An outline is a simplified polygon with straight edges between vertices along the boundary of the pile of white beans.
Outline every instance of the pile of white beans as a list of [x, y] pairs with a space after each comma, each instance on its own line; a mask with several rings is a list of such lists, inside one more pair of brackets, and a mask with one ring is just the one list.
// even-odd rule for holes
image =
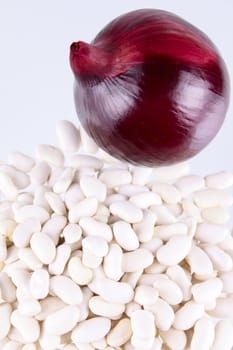
[[6, 163], [0, 161], [0, 350], [7, 350], [94, 350], [132, 349], [149, 350], [169, 349], [176, 350], [232, 350], [233, 344], [233, 238], [227, 224], [230, 217], [228, 208], [232, 203], [232, 197], [226, 189], [233, 184], [233, 175], [225, 171], [203, 177], [190, 174], [188, 164], [153, 169], [137, 167], [115, 160], [97, 148], [84, 132], [68, 121], [60, 121], [57, 126], [59, 148], [51, 145], [39, 145], [33, 158], [18, 152], [11, 152]]

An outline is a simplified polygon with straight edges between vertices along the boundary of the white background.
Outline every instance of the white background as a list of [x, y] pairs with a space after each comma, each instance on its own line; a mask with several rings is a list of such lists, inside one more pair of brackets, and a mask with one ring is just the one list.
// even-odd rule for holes
[[[36, 145], [40, 143], [56, 143], [55, 132], [55, 122], [60, 119], [68, 119], [77, 123], [73, 100], [73, 78], [69, 65], [69, 47], [71, 42], [80, 40], [91, 41], [102, 28], [106, 24], [115, 17], [125, 12], [140, 8], [159, 8], [174, 12], [198, 27], [210, 37], [218, 47], [227, 64], [231, 78], [233, 80], [233, 43], [232, 39], [233, 25], [233, 0], [198, 0], [194, 1], [180, 0], [143, 1], [137, 0], [120, 1], [88, 0], [79, 1], [71, 0], [0, 0], [0, 160], [6, 160], [9, 150], [20, 150], [32, 155]], [[193, 171], [197, 173], [204, 174], [224, 169], [233, 170], [233, 105], [232, 102], [225, 123], [215, 140], [200, 154], [190, 161]]]

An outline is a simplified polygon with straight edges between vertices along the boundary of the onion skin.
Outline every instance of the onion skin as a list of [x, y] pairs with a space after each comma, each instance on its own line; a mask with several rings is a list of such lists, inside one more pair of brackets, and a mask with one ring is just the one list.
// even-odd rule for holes
[[212, 140], [219, 130], [224, 120], [229, 102], [229, 76], [224, 62], [214, 45], [206, 35], [192, 25], [175, 15], [165, 11], [153, 9], [144, 9], [130, 12], [117, 18], [108, 24], [96, 37], [90, 45], [80, 41], [71, 45], [70, 56], [70, 62], [75, 78], [75, 88], [74, 95], [77, 114], [83, 127], [99, 146], [114, 157], [139, 165], [151, 166], [170, 165], [193, 157], [205, 147]]

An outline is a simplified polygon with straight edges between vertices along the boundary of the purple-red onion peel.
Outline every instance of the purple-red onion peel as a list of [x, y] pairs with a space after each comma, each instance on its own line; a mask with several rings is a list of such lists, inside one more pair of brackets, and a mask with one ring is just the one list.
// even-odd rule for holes
[[110, 22], [96, 37], [90, 45], [81, 41], [71, 44], [70, 58], [71, 66], [75, 76], [75, 103], [78, 116], [83, 127], [99, 146], [113, 156], [136, 164], [150, 166], [167, 165], [185, 160], [195, 155], [205, 147], [214, 137], [223, 123], [229, 102], [229, 79], [225, 64], [214, 45], [206, 35], [192, 25], [175, 15], [161, 10], [151, 9], [143, 9], [127, 13]]

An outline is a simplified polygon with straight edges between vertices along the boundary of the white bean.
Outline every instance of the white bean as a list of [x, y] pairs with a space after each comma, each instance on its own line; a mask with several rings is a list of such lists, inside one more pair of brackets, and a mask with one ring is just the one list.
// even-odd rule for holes
[[15, 200], [18, 194], [18, 189], [10, 177], [10, 176], [0, 171], [0, 192], [2, 192], [5, 197], [6, 200]]
[[133, 298], [133, 290], [131, 286], [127, 283], [122, 282], [118, 282], [113, 280], [102, 277], [103, 278], [94, 278], [94, 280], [89, 284], [89, 288], [95, 293], [100, 296], [105, 300], [109, 302], [115, 303], [119, 303], [124, 304], [130, 302]]
[[160, 298], [158, 298], [158, 300], [153, 305], [145, 306], [144, 308], [152, 311], [155, 317], [155, 323], [158, 329], [164, 331], [165, 331], [169, 330], [174, 321], [174, 312], [172, 308], [167, 302]]
[[67, 219], [65, 216], [57, 215], [58, 214], [53, 214], [53, 216], [43, 225], [42, 232], [49, 236], [52, 241], [53, 241], [55, 245], [57, 245], [61, 234], [65, 226], [66, 228]]
[[110, 227], [110, 226], [105, 223], [98, 221], [90, 217], [84, 217], [80, 219], [79, 224], [83, 230], [87, 235], [94, 236], [102, 237], [104, 239], [108, 242], [110, 242], [112, 239], [112, 231]]
[[180, 202], [181, 198], [181, 196], [178, 190], [175, 186], [165, 183], [159, 182], [155, 182], [152, 187], [152, 191], [159, 194], [163, 200], [165, 202], [169, 204], [174, 204]]
[[142, 209], [146, 209], [152, 205], [158, 205], [162, 204], [162, 201], [159, 195], [156, 193], [150, 191], [146, 191], [146, 192], [137, 193], [130, 197], [130, 201], [138, 207]]
[[54, 212], [58, 215], [65, 215], [66, 213], [66, 208], [60, 196], [57, 194], [53, 192], [46, 192], [45, 195], [46, 200], [47, 200], [50, 207], [53, 211]]
[[81, 227], [77, 224], [69, 224], [64, 228], [63, 233], [63, 235], [66, 243], [69, 244], [75, 243], [75, 242], [79, 241], [82, 235], [82, 231]]
[[41, 224], [42, 224], [49, 219], [49, 213], [42, 207], [35, 205], [26, 205], [17, 209], [15, 213], [15, 218], [16, 222], [21, 223], [22, 223], [27, 220], [27, 219], [32, 218], [39, 220]]
[[66, 305], [60, 298], [53, 296], [48, 296], [47, 298], [40, 300], [41, 311], [35, 316], [36, 319], [40, 321], [42, 321], [46, 319], [50, 314], [59, 310], [65, 307]]
[[14, 302], [16, 298], [16, 288], [12, 281], [9, 277], [6, 272], [1, 271], [0, 274], [0, 283], [1, 297], [3, 300], [4, 301], [10, 303]]
[[89, 315], [90, 310], [89, 309], [89, 301], [90, 299], [93, 295], [92, 291], [87, 287], [83, 287], [82, 289], [83, 297], [82, 303], [79, 305], [80, 311], [80, 317], [79, 321], [82, 321], [87, 319]]
[[109, 331], [111, 326], [111, 322], [108, 318], [100, 317], [94, 317], [90, 319], [80, 322], [75, 328], [72, 332], [71, 338], [74, 343], [78, 346], [78, 344], [83, 343], [88, 343], [96, 341], [100, 339], [106, 335]]
[[222, 206], [224, 207], [226, 206], [230, 206], [232, 203], [233, 199], [231, 195], [222, 190], [212, 189], [203, 189], [205, 190], [198, 191], [194, 193], [193, 198], [194, 201], [198, 207], [202, 208], [206, 208]]
[[189, 166], [187, 163], [183, 162], [184, 163], [178, 163], [174, 165], [166, 166], [162, 166], [154, 168], [153, 169], [152, 175], [155, 176], [156, 179], [163, 181], [167, 181], [171, 180], [175, 181], [178, 178], [184, 176], [188, 174], [190, 170]]
[[82, 245], [84, 252], [87, 250], [99, 257], [103, 257], [107, 255], [108, 251], [108, 245], [105, 239], [101, 237], [95, 236], [86, 236], [82, 241]]
[[31, 238], [30, 241], [30, 245], [34, 253], [39, 259], [43, 264], [49, 264], [54, 260], [56, 253], [56, 251], [54, 243], [49, 236], [44, 233], [40, 232], [38, 233], [34, 233]]
[[186, 235], [188, 230], [188, 229], [187, 225], [181, 222], [180, 223], [176, 223], [168, 225], [157, 225], [154, 230], [154, 233], [157, 238], [159, 238], [163, 240], [168, 240], [174, 236], [175, 235]]
[[77, 169], [88, 168], [92, 168], [98, 170], [102, 168], [103, 166], [103, 161], [100, 159], [96, 157], [88, 155], [83, 155], [79, 154], [77, 155], [73, 155], [68, 159], [67, 164], [70, 167]]
[[8, 253], [6, 261], [5, 259], [5, 264], [8, 265], [17, 261], [18, 257], [18, 253], [19, 249], [14, 245], [12, 245], [8, 247]]
[[169, 330], [165, 331], [160, 331], [160, 335], [165, 343], [166, 343], [168, 347], [174, 350], [184, 350], [187, 342], [187, 338], [185, 332], [180, 330], [175, 329], [171, 327]]
[[94, 176], [89, 175], [85, 175], [80, 178], [80, 185], [81, 189], [86, 197], [96, 197], [99, 202], [103, 202], [105, 200], [107, 192], [107, 188], [105, 184], [97, 178]]
[[68, 209], [69, 209], [76, 203], [77, 203], [85, 198], [84, 194], [82, 192], [79, 184], [77, 183], [73, 183], [69, 188], [67, 191], [64, 195], [65, 204]]
[[5, 236], [12, 241], [12, 236], [14, 231], [16, 227], [16, 225], [15, 221], [11, 219], [6, 218], [4, 219], [0, 219], [0, 234], [4, 235]]
[[131, 319], [132, 334], [131, 341], [132, 345], [137, 348], [137, 347], [141, 347], [144, 345], [146, 349], [150, 349], [153, 343], [156, 332], [154, 317], [153, 313], [147, 310], [137, 310], [132, 314]]
[[42, 328], [39, 340], [39, 344], [42, 349], [51, 350], [57, 349], [60, 347], [61, 343], [61, 336], [55, 335], [51, 335], [44, 331]]
[[98, 147], [92, 138], [90, 137], [89, 136], [84, 129], [85, 128], [80, 127], [80, 130], [81, 142], [84, 149], [87, 153], [91, 153], [93, 154], [97, 152], [98, 151]]
[[12, 340], [9, 341], [8, 340], [4, 346], [3, 345], [3, 350], [22, 350], [20, 343]]
[[85, 285], [91, 282], [92, 278], [93, 278], [93, 274], [92, 270], [84, 265], [79, 257], [73, 257], [69, 260], [68, 267], [68, 273], [70, 277], [73, 281], [79, 285]]
[[229, 230], [225, 226], [218, 224], [213, 224], [206, 222], [198, 224], [197, 229], [195, 235], [196, 239], [206, 243], [215, 244], [216, 244], [224, 240], [229, 233]]
[[156, 214], [149, 210], [144, 210], [143, 214], [143, 218], [141, 222], [139, 223], [133, 224], [133, 228], [137, 235], [140, 242], [147, 242], [151, 241], [152, 237], [154, 233], [154, 229], [155, 225], [157, 219]]
[[21, 272], [22, 271], [28, 274], [30, 273], [27, 271], [27, 267], [25, 263], [22, 261], [18, 260], [4, 266], [4, 270], [12, 279], [15, 272], [20, 274]]
[[158, 290], [160, 297], [170, 304], [171, 305], [176, 305], [181, 303], [183, 299], [183, 295], [181, 290], [177, 284], [171, 280], [169, 279], [160, 279], [162, 280], [157, 280], [153, 283], [153, 287], [157, 290]]
[[41, 299], [45, 298], [48, 294], [49, 290], [49, 279], [50, 277], [47, 271], [43, 269], [38, 269], [32, 273], [29, 286], [31, 295], [36, 299]]
[[209, 257], [208, 256], [202, 249], [197, 246], [193, 245], [189, 253], [186, 258], [187, 261], [190, 266], [191, 270], [191, 273], [195, 273], [198, 275], [208, 275], [212, 273], [213, 271], [213, 265]]
[[187, 330], [194, 326], [197, 320], [201, 318], [204, 314], [204, 306], [201, 304], [196, 303], [192, 301], [190, 301], [185, 304], [176, 312], [174, 322], [174, 327], [179, 330]]
[[45, 197], [45, 193], [50, 190], [50, 187], [46, 185], [40, 185], [42, 186], [38, 186], [35, 188], [34, 195], [33, 204], [40, 207], [44, 208], [48, 213], [52, 213], [52, 211], [48, 203], [48, 202]]
[[20, 301], [19, 300], [18, 307], [18, 311], [23, 315], [31, 317], [37, 315], [41, 310], [41, 306], [38, 300], [31, 298], [27, 298], [29, 299], [24, 299]]
[[205, 186], [205, 182], [203, 178], [199, 176], [195, 175], [188, 175], [178, 179], [175, 183], [175, 185], [178, 189], [182, 196], [182, 197], [186, 197], [193, 192], [201, 189]]
[[33, 195], [27, 192], [21, 192], [17, 197], [17, 201], [19, 202], [23, 202], [25, 204], [32, 204], [33, 202]]
[[233, 346], [233, 325], [231, 320], [220, 320], [216, 325], [215, 330], [215, 334], [214, 341], [211, 347], [211, 350], [220, 350], [218, 349], [225, 350], [231, 350]]
[[123, 195], [118, 193], [116, 194], [114, 193], [106, 197], [105, 203], [108, 207], [109, 206], [114, 202], [119, 201], [126, 200], [126, 196]]
[[207, 253], [211, 260], [215, 269], [216, 269], [219, 271], [229, 271], [231, 270], [233, 266], [233, 262], [231, 256], [225, 252], [220, 248], [214, 245], [207, 245], [209, 246], [204, 246], [204, 249], [206, 253]]
[[105, 337], [102, 337], [102, 338], [96, 341], [92, 342], [91, 341], [91, 345], [95, 348], [93, 349], [101, 350], [106, 349], [107, 345]]
[[62, 152], [56, 147], [51, 145], [41, 144], [42, 145], [38, 145], [36, 151], [36, 158], [40, 159], [39, 160], [47, 162], [50, 165], [57, 167], [62, 167], [64, 164], [64, 156]]
[[57, 123], [56, 128], [56, 132], [60, 146], [65, 152], [69, 152], [72, 153], [77, 152], [80, 146], [80, 135], [79, 131], [75, 126], [74, 124], [67, 120], [61, 120]]
[[216, 305], [214, 309], [208, 312], [212, 315], [212, 316], [223, 319], [228, 318], [232, 318], [233, 300], [233, 298], [229, 297], [221, 297], [216, 299]]
[[168, 207], [168, 209], [177, 219], [181, 214], [182, 216], [183, 210], [181, 203], [176, 203], [174, 204], [164, 204], [167, 209]]
[[80, 305], [83, 299], [83, 295], [80, 287], [74, 282], [69, 278], [65, 276], [53, 276], [50, 280], [50, 290], [61, 299], [61, 300], [70, 305]]
[[6, 303], [2, 303], [1, 305], [0, 303], [0, 340], [3, 340], [7, 335], [9, 331], [11, 326], [10, 321], [10, 317], [12, 310], [12, 308], [10, 304]]
[[226, 249], [226, 251], [230, 250], [228, 251], [233, 251], [233, 238], [231, 234], [228, 234], [222, 241], [218, 243], [218, 246], [225, 251]]
[[0, 262], [4, 261], [5, 260], [7, 256], [7, 252], [6, 237], [1, 234], [0, 235]]
[[152, 169], [147, 167], [140, 167], [138, 166], [134, 168], [132, 172], [133, 174], [133, 178], [132, 183], [138, 185], [146, 185], [146, 184], [150, 177], [152, 172]]
[[208, 317], [203, 317], [197, 321], [194, 327], [194, 331], [190, 347], [190, 350], [206, 350], [210, 349], [213, 342], [215, 333], [214, 324], [211, 319], [207, 318]]
[[205, 177], [206, 186], [210, 188], [223, 189], [224, 189], [233, 185], [233, 175], [231, 172], [227, 171], [222, 171], [217, 173], [209, 175]]
[[200, 208], [197, 207], [190, 198], [186, 199], [183, 199], [182, 202], [183, 211], [186, 217], [193, 217], [198, 223], [203, 221]]
[[137, 303], [133, 301], [133, 302], [128, 303], [126, 306], [125, 314], [126, 314], [130, 319], [132, 315], [135, 311], [140, 310], [143, 308]]
[[64, 193], [67, 191], [72, 182], [74, 176], [74, 172], [72, 168], [65, 168], [63, 172], [61, 174], [57, 180], [54, 184], [53, 187], [53, 191], [56, 193], [60, 193], [58, 194]]
[[24, 189], [28, 187], [30, 183], [28, 175], [12, 166], [5, 164], [4, 165], [0, 165], [0, 173], [3, 173], [9, 176], [14, 184], [18, 189]]
[[57, 311], [52, 313], [45, 319], [44, 324], [44, 328], [47, 333], [53, 335], [62, 335], [68, 332], [69, 332], [75, 327], [79, 320], [80, 312], [78, 307], [69, 305]]
[[169, 266], [178, 264], [186, 257], [189, 252], [191, 248], [192, 241], [191, 241], [190, 237], [189, 237], [185, 235], [173, 235], [175, 236], [171, 237], [167, 243], [158, 249], [156, 256], [158, 260], [161, 264], [167, 265]]
[[119, 281], [123, 274], [122, 268], [122, 264], [123, 252], [119, 245], [112, 243], [110, 245], [108, 254], [104, 257], [104, 261], [103, 265], [104, 271], [107, 277], [116, 281]]
[[103, 316], [111, 319], [117, 316], [120, 316], [125, 310], [125, 305], [120, 303], [111, 303], [107, 301], [105, 301], [102, 297], [98, 296], [93, 296], [89, 301], [89, 307], [93, 314], [100, 316]]
[[38, 161], [32, 169], [30, 173], [30, 179], [32, 183], [33, 184], [38, 185], [42, 185], [47, 181], [49, 177], [51, 172], [51, 168], [50, 167], [47, 163], [43, 161]]
[[129, 319], [127, 318], [122, 318], [122, 319], [118, 321], [118, 322], [111, 330], [108, 334], [107, 337], [107, 341], [108, 345], [112, 346], [113, 348], [122, 346], [123, 345], [129, 340], [132, 334], [131, 323]]
[[166, 265], [161, 264], [156, 261], [154, 261], [150, 266], [145, 269], [145, 272], [148, 274], [157, 274], [165, 272], [165, 271], [167, 267]]
[[145, 268], [149, 266], [153, 263], [154, 258], [151, 252], [147, 251], [146, 249], [140, 248], [130, 252], [128, 252], [123, 254], [122, 263], [122, 270], [125, 272], [134, 272]]
[[154, 255], [156, 255], [157, 250], [163, 245], [163, 241], [155, 236], [153, 237], [152, 238], [152, 239], [148, 241], [141, 244], [141, 248], [147, 249], [149, 251]]
[[136, 287], [135, 292], [134, 299], [138, 304], [143, 305], [150, 305], [154, 304], [157, 300], [159, 295], [157, 290], [154, 288], [150, 286], [142, 285], [140, 285]]
[[48, 268], [50, 274], [59, 275], [61, 275], [63, 272], [65, 268], [65, 266], [69, 259], [71, 253], [71, 249], [69, 245], [65, 244], [61, 244], [61, 245], [57, 247], [56, 251], [56, 255], [54, 260], [50, 263]]
[[21, 350], [37, 350], [36, 345], [35, 343], [30, 343], [32, 344], [25, 344], [22, 348]]
[[20, 152], [11, 152], [8, 156], [8, 162], [12, 165], [16, 167], [18, 169], [24, 172], [29, 172], [32, 168], [33, 167], [35, 162], [34, 162], [33, 158], [30, 157]]
[[[66, 350], [77, 350], [78, 349], [78, 350], [81, 348], [78, 348], [73, 344], [69, 344], [65, 345], [63, 349]], [[91, 349], [92, 350], [93, 350], [92, 346]]]
[[124, 220], [129, 223], [136, 223], [141, 221], [143, 217], [143, 213], [141, 209], [137, 207], [133, 204], [129, 202], [125, 201], [119, 201], [112, 203], [109, 208], [111, 213], [114, 215], [118, 216], [119, 218]]
[[98, 208], [94, 217], [95, 220], [105, 223], [108, 223], [110, 214], [109, 210], [107, 206], [103, 204], [100, 204]]
[[17, 268], [6, 271], [16, 287], [22, 289], [26, 291], [28, 291], [28, 286], [30, 278], [30, 274], [29, 271], [21, 267], [17, 269]]
[[72, 207], [70, 208], [68, 216], [70, 223], [76, 223], [83, 217], [93, 216], [96, 212], [97, 211], [98, 203], [97, 199], [93, 197], [89, 197], [89, 198], [84, 199], [81, 201], [72, 205]]
[[120, 169], [108, 168], [110, 169], [104, 169], [101, 173], [99, 177], [100, 180], [105, 183], [108, 188], [114, 188], [120, 185], [124, 184], [128, 184], [131, 182], [132, 178], [132, 176], [128, 170]]
[[206, 281], [199, 283], [193, 285], [191, 290], [192, 290], [193, 297], [196, 302], [202, 304], [207, 304], [210, 302], [215, 301], [215, 299], [219, 297], [222, 291], [223, 286], [222, 281], [218, 278], [213, 278]]
[[38, 321], [34, 318], [26, 316], [20, 314], [18, 310], [14, 310], [11, 315], [11, 322], [14, 327], [19, 331], [23, 338], [25, 342], [30, 343], [32, 343], [38, 340], [40, 333], [40, 329]]
[[163, 205], [157, 205], [155, 206], [151, 206], [150, 209], [152, 211], [156, 214], [157, 220], [156, 220], [158, 225], [161, 225], [172, 224], [176, 222], [176, 219], [172, 212], [165, 206]]
[[213, 207], [211, 208], [206, 208], [202, 210], [202, 217], [209, 222], [215, 224], [226, 224], [230, 218], [229, 213], [227, 209], [223, 207]]
[[84, 251], [83, 249], [82, 260], [82, 264], [87, 267], [91, 269], [93, 269], [99, 267], [101, 265], [103, 258], [99, 256], [96, 255], [87, 249], [85, 249]]
[[134, 290], [136, 286], [139, 281], [141, 276], [142, 276], [143, 272], [143, 269], [139, 269], [141, 270], [138, 270], [134, 272], [129, 272], [124, 274], [121, 280], [121, 282], [125, 282], [131, 285], [131, 286]]
[[118, 194], [123, 195], [129, 197], [133, 196], [137, 194], [142, 193], [149, 192], [149, 191], [148, 187], [140, 185], [128, 184], [123, 184], [118, 187]]
[[25, 247], [29, 244], [30, 240], [31, 237], [34, 232], [39, 232], [41, 228], [41, 225], [39, 220], [35, 218], [28, 218], [23, 222], [17, 225], [13, 233], [12, 238], [14, 243], [16, 247]]
[[119, 221], [113, 224], [113, 233], [116, 240], [119, 245], [124, 249], [128, 251], [134, 250], [138, 248], [139, 246], [139, 242], [136, 234], [132, 228], [130, 224], [123, 221]]
[[153, 283], [156, 281], [162, 279], [160, 278], [167, 280], [168, 278], [165, 274], [151, 273], [146, 273], [142, 274], [141, 275], [139, 280], [139, 284], [142, 285], [146, 285], [153, 286]]
[[221, 280], [223, 284], [223, 292], [227, 293], [228, 294], [232, 294], [233, 292], [233, 271], [228, 271], [230, 272], [223, 272], [220, 276]]
[[186, 301], [190, 299], [191, 295], [191, 285], [192, 287], [191, 279], [191, 275], [188, 275], [187, 271], [185, 271], [180, 265], [169, 266], [166, 272], [167, 276], [172, 280], [179, 286], [182, 291], [183, 295], [183, 300]]

